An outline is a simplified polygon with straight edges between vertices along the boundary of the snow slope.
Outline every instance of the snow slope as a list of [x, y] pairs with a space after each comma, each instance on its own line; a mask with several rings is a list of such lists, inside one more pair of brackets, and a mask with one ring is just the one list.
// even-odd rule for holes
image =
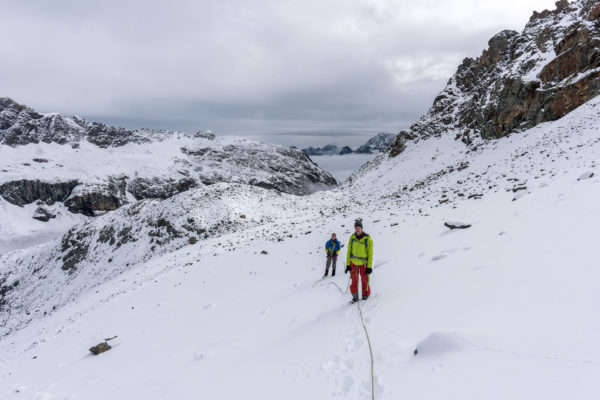
[[[246, 212], [253, 223], [240, 230], [224, 230], [193, 245], [176, 246], [122, 270], [90, 290], [82, 290], [67, 303], [0, 341], [0, 397], [7, 398], [163, 399], [167, 398], [372, 399], [371, 384], [376, 399], [565, 399], [596, 399], [600, 391], [600, 347], [597, 343], [599, 298], [596, 247], [599, 216], [600, 99], [594, 99], [557, 121], [541, 124], [527, 131], [468, 150], [449, 135], [420, 141], [395, 158], [382, 157], [339, 189], [301, 198], [223, 185], [240, 204], [232, 213]], [[373, 350], [374, 383], [370, 382], [370, 350], [356, 305], [348, 305], [347, 276], [341, 273], [345, 248], [336, 277], [320, 280], [325, 262], [323, 246], [332, 230], [346, 243], [354, 218], [362, 215], [365, 228], [375, 242], [371, 299], [360, 304]], [[173, 196], [161, 210], [172, 212], [195, 198], [194, 191]], [[87, 348], [115, 335], [113, 349], [95, 358]], [[468, 230], [448, 230], [443, 222], [459, 220], [473, 224]], [[113, 249], [100, 247], [96, 258], [108, 256]], [[116, 252], [114, 266], [130, 255]], [[73, 290], [63, 282], [57, 293]], [[3, 285], [15, 284], [12, 275]], [[7, 255], [0, 260], [7, 268]], [[18, 284], [7, 296], [20, 290]]]

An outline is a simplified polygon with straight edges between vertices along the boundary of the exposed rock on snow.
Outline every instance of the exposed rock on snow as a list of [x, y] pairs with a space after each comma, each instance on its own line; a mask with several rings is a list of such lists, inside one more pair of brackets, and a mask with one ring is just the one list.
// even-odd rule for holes
[[103, 342], [98, 344], [97, 345], [90, 348], [89, 350], [92, 354], [97, 355], [107, 351], [111, 349], [112, 348], [107, 342]]
[[590, 171], [584, 173], [576, 180], [581, 181], [579, 180], [584, 180], [592, 178], [594, 175], [594, 173]]
[[464, 222], [450, 221], [449, 222], [445, 222], [444, 225], [450, 229], [466, 229], [472, 226], [469, 224]]

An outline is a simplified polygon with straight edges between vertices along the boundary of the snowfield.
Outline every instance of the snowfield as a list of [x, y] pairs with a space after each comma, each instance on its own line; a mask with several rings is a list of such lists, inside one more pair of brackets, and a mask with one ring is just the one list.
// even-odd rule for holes
[[[600, 111], [600, 96], [560, 119], [496, 141], [483, 142], [472, 152], [450, 135], [418, 141], [393, 160], [381, 155], [340, 188], [300, 198], [250, 186], [224, 183], [209, 189], [194, 189], [163, 201], [145, 200], [74, 228], [96, 234], [105, 227], [128, 223], [140, 230], [139, 240], [116, 249], [94, 236], [89, 243], [99, 247], [68, 274], [49, 260], [57, 255], [60, 239], [37, 248], [9, 252], [0, 258], [1, 269], [14, 271], [3, 285], [13, 287], [6, 295], [11, 300], [27, 293], [17, 279], [31, 279], [32, 269], [42, 267], [49, 280], [41, 286], [52, 301], [24, 303], [3, 321], [4, 328], [38, 308], [41, 314], [0, 340], [0, 397], [4, 399], [193, 399], [197, 398], [306, 399], [597, 399], [600, 394], [600, 347], [598, 343], [600, 300], [597, 243], [600, 219]], [[325, 264], [324, 243], [333, 231], [346, 246], [355, 216], [363, 218], [365, 230], [374, 240], [374, 267], [371, 299], [349, 306], [348, 276], [343, 273], [345, 246], [341, 253], [336, 276], [321, 280]], [[178, 230], [199, 212], [202, 220], [222, 227], [193, 245], [186, 242], [190, 232], [163, 245], [154, 254], [142, 219], [153, 213], [162, 215]], [[87, 349], [113, 336], [110, 351], [94, 357]], [[455, 220], [473, 225], [467, 229], [449, 230], [444, 224]], [[372, 347], [374, 376], [372, 382], [370, 346], [361, 322], [360, 309]], [[139, 220], [123, 217], [132, 207], [140, 207]], [[207, 190], [223, 190], [218, 202]], [[230, 230], [225, 220], [236, 224]]]

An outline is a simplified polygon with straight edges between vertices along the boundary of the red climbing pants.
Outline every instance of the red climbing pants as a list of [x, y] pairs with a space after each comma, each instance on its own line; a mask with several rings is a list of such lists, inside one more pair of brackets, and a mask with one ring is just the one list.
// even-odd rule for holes
[[350, 290], [352, 295], [358, 292], [358, 285], [359, 273], [361, 278], [362, 288], [362, 296], [370, 296], [370, 276], [366, 272], [366, 265], [356, 265], [351, 262], [351, 281]]

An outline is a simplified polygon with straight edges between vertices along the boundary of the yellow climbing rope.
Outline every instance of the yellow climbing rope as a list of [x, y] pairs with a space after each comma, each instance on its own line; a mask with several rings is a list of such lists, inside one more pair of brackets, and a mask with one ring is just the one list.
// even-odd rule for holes
[[[371, 396], [372, 400], [376, 399], [375, 398], [374, 391], [374, 360], [371, 343], [367, 328], [364, 319], [362, 310], [360, 306], [360, 299], [357, 303], [357, 308], [358, 308], [362, 326], [364, 330], [367, 340], [369, 349], [371, 365], [371, 370], [370, 368], [371, 376]], [[335, 286], [343, 296], [347, 293], [350, 283], [350, 276], [345, 290], [342, 290], [340, 286], [334, 282], [329, 282], [319, 285], [318, 284], [321, 280], [318, 281], [313, 284], [313, 287], [325, 286], [329, 284]]]

